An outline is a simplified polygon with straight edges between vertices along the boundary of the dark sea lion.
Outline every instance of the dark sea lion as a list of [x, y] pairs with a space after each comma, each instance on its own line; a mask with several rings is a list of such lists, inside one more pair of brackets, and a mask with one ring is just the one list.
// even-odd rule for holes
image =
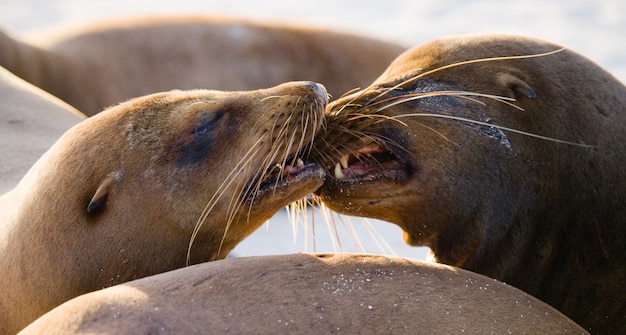
[[330, 94], [336, 96], [353, 88], [366, 86], [399, 54], [407, 48], [379, 40], [321, 29], [216, 17], [155, 17], [103, 22], [45, 33], [35, 33], [29, 41], [16, 39], [0, 32], [0, 64], [17, 75], [60, 98], [88, 115], [92, 115], [111, 105], [133, 97], [166, 90], [204, 88], [224, 90], [253, 90], [295, 80], [310, 80], [324, 83]]
[[0, 158], [0, 195], [12, 189], [39, 157], [68, 129], [86, 117], [57, 98], [26, 82], [0, 67]]
[[342, 254], [296, 254], [231, 259], [201, 264], [142, 279], [80, 296], [54, 309], [23, 330], [20, 334], [229, 334], [329, 334], [336, 333], [359, 334], [500, 334], [514, 333], [535, 334], [587, 334], [584, 330], [550, 306], [517, 289], [487, 277], [441, 264], [427, 263], [394, 257]]
[[305, 164], [300, 160], [322, 123], [327, 94], [323, 86], [310, 82], [295, 82], [257, 91], [231, 92], [200, 90], [159, 93], [131, 100], [83, 121], [68, 131], [36, 163], [13, 190], [0, 197], [0, 334], [15, 333], [38, 317], [61, 303], [81, 294], [135, 279], [183, 267], [187, 264], [224, 258], [234, 246], [286, 205], [309, 194], [323, 183], [324, 170], [315, 164]]
[[437, 261], [487, 275], [517, 287], [550, 304], [593, 333], [613, 334], [626, 333], [626, 91], [623, 84], [592, 62], [573, 52], [547, 42], [518, 36], [485, 35], [444, 38], [419, 46], [399, 56], [370, 87], [337, 100], [328, 107], [326, 129], [316, 139], [315, 160], [332, 171], [317, 193], [328, 207], [341, 213], [377, 218], [394, 223], [404, 229], [406, 243], [431, 247]]

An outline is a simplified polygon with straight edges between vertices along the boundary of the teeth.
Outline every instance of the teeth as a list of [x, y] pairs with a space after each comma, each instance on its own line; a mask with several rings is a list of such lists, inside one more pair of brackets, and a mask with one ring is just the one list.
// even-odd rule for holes
[[296, 163], [297, 165], [297, 167], [303, 167], [304, 165], [304, 161], [303, 163], [302, 159], [298, 158]]
[[341, 165], [339, 164], [341, 163], [336, 163], [334, 171], [334, 175], [336, 179], [343, 179], [345, 175], [343, 174]]
[[346, 154], [340, 158], [340, 163], [343, 168], [348, 168], [349, 155]]

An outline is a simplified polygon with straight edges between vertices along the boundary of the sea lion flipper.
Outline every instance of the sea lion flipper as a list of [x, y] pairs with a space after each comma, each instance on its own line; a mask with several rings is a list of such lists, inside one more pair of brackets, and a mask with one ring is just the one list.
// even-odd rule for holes
[[100, 184], [91, 199], [87, 207], [87, 213], [94, 213], [102, 207], [105, 203], [109, 193], [113, 184], [114, 178], [111, 176], [107, 176]]

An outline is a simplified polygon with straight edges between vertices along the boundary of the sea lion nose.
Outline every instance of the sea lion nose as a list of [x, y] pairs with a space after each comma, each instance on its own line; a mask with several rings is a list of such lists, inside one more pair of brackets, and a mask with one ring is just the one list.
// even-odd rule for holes
[[327, 97], [327, 91], [324, 85], [315, 82], [309, 81], [304, 81], [303, 83], [302, 81], [302, 86], [306, 89], [315, 92], [316, 95]]
[[274, 89], [281, 90], [287, 90], [293, 92], [294, 88], [299, 92], [301, 96], [314, 96], [315, 100], [323, 101], [325, 105], [328, 101], [328, 94], [326, 89], [324, 85], [311, 81], [294, 81], [290, 82], [284, 83], [275, 87]]

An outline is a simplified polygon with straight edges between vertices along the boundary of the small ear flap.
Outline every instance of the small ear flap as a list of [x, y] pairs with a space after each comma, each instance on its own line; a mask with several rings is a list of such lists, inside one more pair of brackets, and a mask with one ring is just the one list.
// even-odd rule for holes
[[512, 97], [517, 99], [521, 98], [534, 99], [536, 98], [536, 94], [534, 90], [524, 81], [513, 75], [506, 73], [499, 75], [498, 79], [498, 83], [510, 89], [513, 93]]
[[100, 183], [95, 193], [92, 197], [87, 207], [87, 212], [91, 214], [94, 213], [104, 207], [107, 198], [113, 186], [115, 178], [108, 176]]

